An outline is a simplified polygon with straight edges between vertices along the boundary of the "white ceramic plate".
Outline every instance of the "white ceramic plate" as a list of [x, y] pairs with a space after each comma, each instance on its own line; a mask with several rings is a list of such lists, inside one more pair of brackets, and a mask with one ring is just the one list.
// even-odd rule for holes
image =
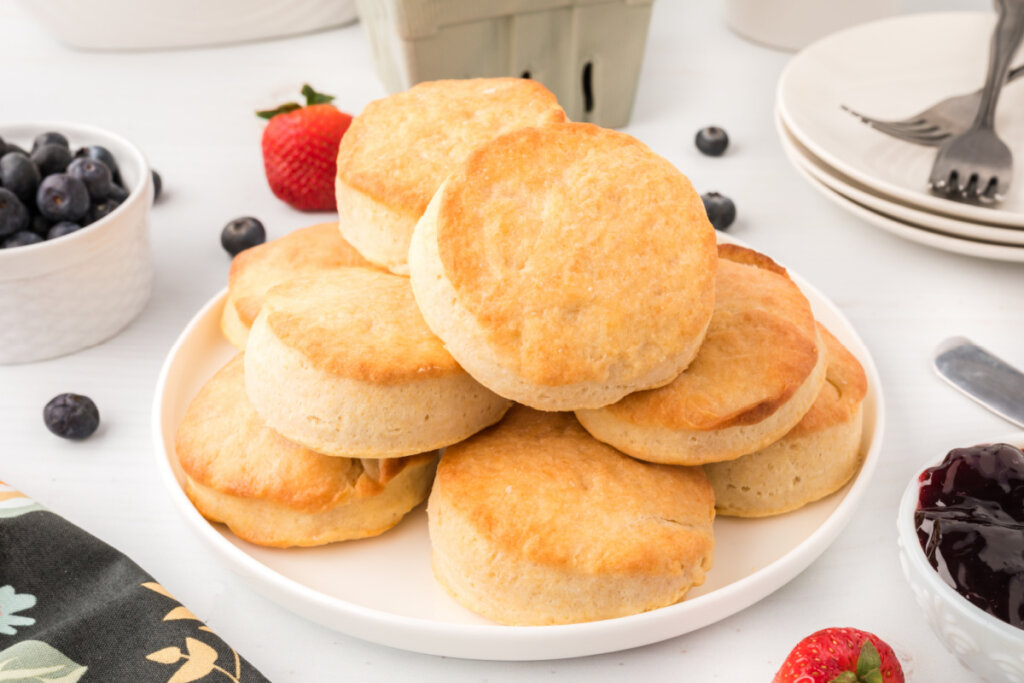
[[987, 259], [1016, 262], [1024, 262], [1024, 246], [1005, 245], [967, 239], [933, 230], [927, 227], [903, 221], [874, 210], [831, 188], [820, 179], [813, 162], [802, 156], [796, 148], [787, 144], [784, 135], [780, 135], [785, 154], [801, 176], [816, 190], [838, 206], [882, 230], [913, 242], [945, 251]]
[[[1024, 227], [1024, 183], [1018, 178], [1001, 205], [985, 206], [947, 200], [930, 193], [926, 185], [937, 149], [899, 141], [870, 128], [840, 108], [842, 104], [873, 117], [899, 119], [916, 113], [940, 99], [978, 89], [984, 80], [994, 13], [953, 12], [929, 14], [912, 14], [865, 24], [831, 35], [808, 47], [790, 61], [780, 78], [777, 93], [777, 109], [794, 137], [827, 165], [882, 195], [935, 213], [983, 223]], [[1000, 135], [1011, 149], [1024, 150], [1024, 118], [1016, 114], [1024, 110], [1024, 86], [1018, 82], [1003, 89], [995, 122]]]
[[573, 657], [622, 650], [667, 639], [706, 626], [750, 606], [794, 578], [828, 547], [850, 519], [866, 489], [879, 458], [884, 416], [878, 373], [866, 347], [844, 316], [816, 290], [794, 276], [811, 301], [817, 316], [863, 363], [870, 385], [865, 404], [864, 463], [856, 479], [834, 495], [786, 515], [761, 520], [719, 519], [715, 522], [716, 545], [714, 563], [705, 583], [679, 604], [632, 616], [574, 625], [516, 627], [493, 624], [457, 605], [433, 579], [430, 568], [426, 516], [422, 505], [395, 528], [375, 538], [306, 549], [270, 549], [249, 544], [234, 537], [222, 525], [209, 524], [190, 503], [182, 489], [183, 479], [174, 450], [174, 433], [191, 399], [212, 374], [237, 352], [222, 338], [218, 324], [226, 292], [221, 292], [197, 313], [170, 351], [159, 378], [153, 408], [153, 423], [159, 472], [181, 516], [211, 551], [255, 590], [289, 610], [344, 633], [394, 647], [431, 654], [475, 659], [536, 660]]
[[790, 159], [797, 159], [804, 169], [827, 187], [868, 208], [897, 220], [954, 236], [970, 240], [1015, 246], [1024, 246], [1024, 229], [977, 223], [927, 212], [875, 194], [868, 188], [829, 167], [795, 139], [776, 112], [776, 127], [783, 147]]

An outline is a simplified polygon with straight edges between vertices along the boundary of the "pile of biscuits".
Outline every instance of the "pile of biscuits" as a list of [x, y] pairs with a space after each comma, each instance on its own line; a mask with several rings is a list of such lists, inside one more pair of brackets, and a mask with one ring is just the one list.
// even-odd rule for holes
[[337, 184], [339, 222], [308, 227], [237, 255], [232, 264], [221, 329], [242, 352], [213, 377], [194, 400], [177, 432], [176, 448], [190, 498], [202, 514], [250, 542], [278, 547], [315, 545], [381, 534], [426, 498], [433, 574], [460, 604], [499, 623], [562, 624], [624, 616], [672, 604], [703, 581], [712, 564], [715, 514], [755, 517], [784, 513], [838, 490], [854, 475], [861, 461], [861, 406], [868, 386], [861, 365], [814, 317], [808, 301], [783, 268], [765, 255], [734, 245], [718, 245], [698, 194], [676, 167], [627, 134], [567, 120], [553, 95], [533, 80], [499, 78], [431, 82], [372, 103], [355, 120], [340, 145]]

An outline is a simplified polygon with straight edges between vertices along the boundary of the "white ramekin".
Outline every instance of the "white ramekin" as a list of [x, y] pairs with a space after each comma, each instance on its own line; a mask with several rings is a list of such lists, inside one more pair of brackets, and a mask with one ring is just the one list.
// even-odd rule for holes
[[140, 149], [120, 137], [96, 127], [66, 122], [0, 123], [0, 138], [25, 147], [39, 132], [56, 131], [66, 135], [73, 149], [96, 144], [107, 148], [117, 161], [128, 197], [113, 213], [67, 236], [27, 246], [0, 250], [0, 364], [23, 363], [61, 356], [101, 342], [120, 331], [141, 312], [150, 295], [153, 269], [149, 238], [149, 214], [153, 199], [152, 173]]
[[[970, 602], [942, 580], [936, 570], [929, 564], [917, 536], [913, 518], [918, 499], [920, 470], [907, 485], [899, 506], [897, 523], [900, 563], [904, 574], [931, 628], [948, 650], [966, 667], [990, 683], [1024, 683], [1024, 630], [1015, 627], [987, 613]], [[1007, 443], [1020, 447], [1024, 444], [1024, 432], [994, 441], [992, 443]]]
[[796, 51], [829, 34], [858, 24], [883, 18], [896, 14], [899, 9], [899, 0], [725, 0], [724, 11], [726, 24], [740, 35], [763, 45], [790, 51]]
[[288, 36], [343, 25], [356, 19], [354, 0], [32, 0], [21, 0], [22, 7], [59, 40], [72, 47], [101, 50], [166, 49], [231, 43]]

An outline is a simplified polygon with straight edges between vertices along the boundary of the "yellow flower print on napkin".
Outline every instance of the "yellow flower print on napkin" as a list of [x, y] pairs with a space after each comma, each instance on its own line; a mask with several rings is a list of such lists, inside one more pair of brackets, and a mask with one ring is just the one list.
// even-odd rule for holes
[[[146, 655], [147, 660], [166, 665], [173, 665], [184, 662], [169, 679], [167, 683], [188, 683], [202, 679], [211, 674], [239, 683], [241, 672], [241, 663], [237, 652], [231, 650], [234, 660], [234, 674], [216, 664], [219, 656], [216, 650], [204, 642], [194, 638], [186, 637], [183, 652], [180, 646], [169, 646]], [[186, 619], [201, 622], [191, 611], [180, 604], [173, 608], [163, 617], [163, 621], [169, 621]], [[155, 582], [147, 582], [140, 585], [174, 601], [173, 596], [161, 585]], [[199, 625], [196, 630], [214, 633], [206, 625]]]

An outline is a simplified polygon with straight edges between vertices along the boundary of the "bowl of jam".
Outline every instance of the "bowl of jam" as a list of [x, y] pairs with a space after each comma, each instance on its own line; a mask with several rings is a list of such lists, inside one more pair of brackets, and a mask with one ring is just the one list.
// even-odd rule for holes
[[934, 632], [963, 665], [988, 681], [1024, 681], [1024, 454], [1024, 433], [999, 441], [951, 450], [941, 461], [922, 470], [909, 482], [900, 504], [897, 523], [901, 568]]

